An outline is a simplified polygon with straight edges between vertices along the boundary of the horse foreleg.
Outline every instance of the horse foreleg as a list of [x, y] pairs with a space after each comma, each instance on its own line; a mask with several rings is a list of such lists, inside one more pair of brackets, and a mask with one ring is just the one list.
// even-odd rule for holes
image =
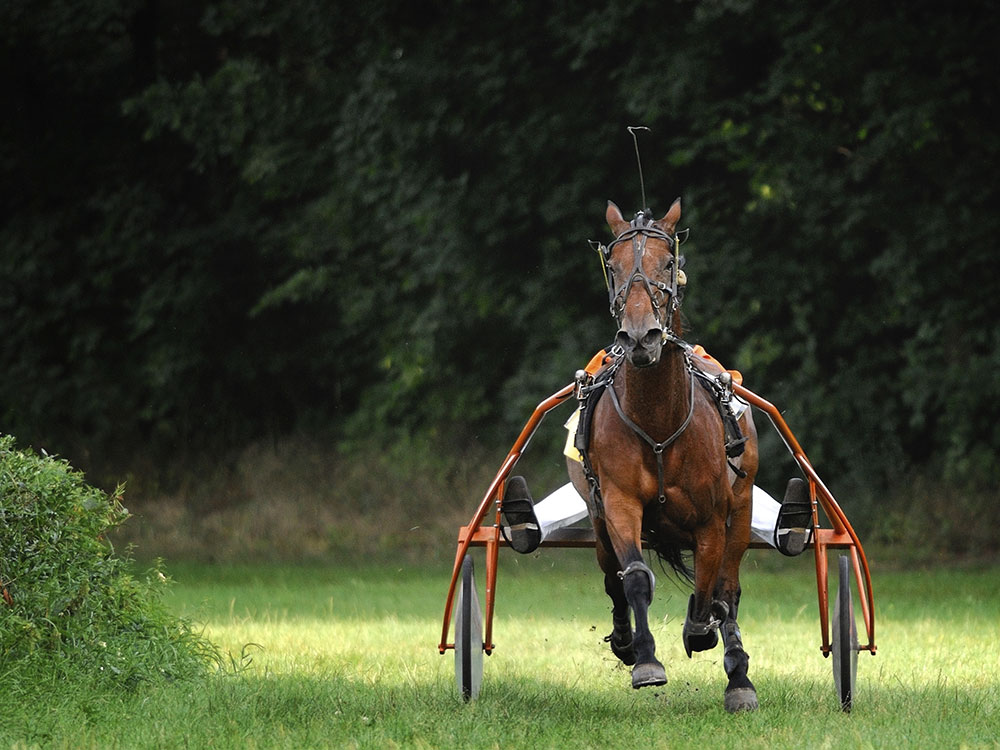
[[718, 642], [718, 626], [729, 616], [727, 604], [715, 600], [714, 596], [725, 549], [726, 531], [724, 522], [720, 520], [697, 535], [694, 562], [694, 592], [690, 597], [687, 614], [682, 631], [683, 644], [689, 659], [693, 653], [714, 648]]
[[634, 646], [636, 663], [632, 671], [632, 686], [636, 689], [647, 686], [664, 685], [667, 680], [664, 667], [655, 657], [655, 642], [648, 624], [648, 608], [651, 603], [655, 585], [655, 578], [650, 568], [643, 562], [639, 549], [634, 549], [634, 555], [630, 555], [623, 561], [624, 567], [618, 574], [621, 578], [625, 595], [633, 614], [635, 622]]
[[[641, 538], [642, 504], [623, 502], [612, 502], [609, 492], [606, 498], [607, 517], [605, 529], [614, 551], [614, 556], [621, 567], [612, 573], [619, 578], [621, 589], [634, 620], [633, 649], [635, 663], [632, 670], [632, 688], [666, 684], [666, 675], [663, 665], [655, 658], [655, 642], [648, 624], [648, 610], [652, 600], [655, 581], [653, 573], [643, 561], [641, 553]], [[618, 585], [608, 580], [608, 575], [613, 569], [605, 568], [607, 589], [617, 591]]]

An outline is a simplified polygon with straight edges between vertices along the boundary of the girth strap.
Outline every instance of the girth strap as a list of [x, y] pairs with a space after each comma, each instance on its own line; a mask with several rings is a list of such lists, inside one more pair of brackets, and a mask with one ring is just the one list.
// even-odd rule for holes
[[588, 509], [594, 518], [604, 518], [604, 507], [600, 484], [589, 457], [589, 446], [594, 412], [599, 401], [607, 387], [613, 380], [616, 373], [623, 360], [620, 353], [616, 353], [614, 348], [608, 348], [612, 353], [611, 361], [592, 374], [582, 370], [577, 377], [577, 396], [580, 406], [580, 417], [574, 439], [574, 446], [580, 454], [581, 462], [585, 477], [590, 487]]
[[666, 503], [663, 461], [663, 453], [666, 448], [678, 439], [691, 422], [694, 410], [694, 376], [689, 372], [690, 387], [689, 400], [689, 411], [683, 423], [672, 435], [662, 442], [657, 442], [624, 413], [619, 401], [613, 382], [609, 383], [608, 390], [613, 404], [619, 416], [625, 424], [651, 447], [656, 457], [658, 476], [658, 498], [660, 503]]
[[693, 368], [692, 372], [697, 378], [711, 398], [722, 420], [725, 438], [725, 450], [729, 467], [739, 478], [744, 478], [748, 475], [733, 461], [744, 453], [747, 437], [743, 435], [737, 418], [731, 405], [732, 394], [731, 386], [728, 387], [721, 382], [721, 377], [714, 377], [697, 368]]

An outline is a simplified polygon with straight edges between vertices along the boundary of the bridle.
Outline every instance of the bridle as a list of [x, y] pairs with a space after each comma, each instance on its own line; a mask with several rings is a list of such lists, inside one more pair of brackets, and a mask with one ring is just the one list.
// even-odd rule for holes
[[[680, 306], [686, 277], [680, 267], [684, 261], [677, 248], [687, 239], [688, 229], [672, 235], [659, 228], [645, 212], [639, 211], [630, 223], [629, 228], [606, 246], [600, 243], [591, 243], [600, 254], [605, 279], [609, 294], [610, 312], [620, 327], [627, 297], [634, 283], [640, 282], [650, 299], [655, 319], [663, 332], [664, 342], [678, 343], [682, 341], [672, 329], [673, 314]], [[665, 241], [672, 250], [666, 268], [669, 272], [669, 281], [661, 281], [650, 278], [642, 268], [642, 262], [649, 237]], [[617, 286], [614, 272], [610, 265], [610, 259], [615, 246], [630, 241], [633, 253], [633, 267], [624, 282]]]

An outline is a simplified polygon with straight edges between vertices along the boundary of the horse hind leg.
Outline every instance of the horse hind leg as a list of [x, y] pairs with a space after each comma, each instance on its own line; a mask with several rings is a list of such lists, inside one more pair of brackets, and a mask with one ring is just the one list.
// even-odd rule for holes
[[727, 712], [753, 711], [758, 709], [758, 701], [755, 689], [747, 675], [749, 658], [743, 647], [741, 634], [735, 617], [728, 617], [720, 628], [725, 648], [724, 668], [729, 679], [724, 698], [724, 706]]
[[[604, 638], [617, 658], [624, 664], [628, 666], [634, 665], [636, 661], [636, 656], [634, 648], [634, 635], [631, 624], [628, 607], [621, 581], [616, 573], [605, 576], [605, 589], [614, 602], [612, 611], [613, 629], [611, 633]], [[619, 596], [623, 606], [618, 604]]]
[[748, 676], [749, 657], [744, 648], [737, 618], [741, 591], [738, 581], [726, 575], [726, 570], [720, 582], [718, 595], [726, 604], [728, 612], [720, 628], [724, 647], [724, 667], [728, 680], [724, 700], [724, 707], [730, 713], [758, 710], [758, 701], [755, 688]]
[[731, 540], [727, 548], [716, 593], [717, 599], [723, 601], [728, 611], [720, 628], [724, 647], [724, 668], [729, 680], [725, 693], [724, 706], [728, 712], [752, 711], [758, 709], [758, 701], [754, 685], [747, 676], [749, 657], [743, 647], [742, 638], [737, 621], [741, 592], [739, 581], [739, 566], [746, 545], [739, 544], [733, 545]]
[[597, 545], [598, 561], [605, 574], [605, 590], [612, 602], [613, 631], [603, 639], [609, 643], [611, 650], [620, 661], [628, 666], [635, 665], [636, 657], [633, 642], [634, 635], [632, 629], [628, 602], [625, 595], [622, 578], [618, 574], [618, 564], [617, 559], [600, 540]]

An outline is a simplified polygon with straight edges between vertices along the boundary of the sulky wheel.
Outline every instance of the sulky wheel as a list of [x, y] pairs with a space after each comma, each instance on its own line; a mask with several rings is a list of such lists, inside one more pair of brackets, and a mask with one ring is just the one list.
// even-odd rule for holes
[[483, 640], [482, 615], [473, 573], [473, 561], [471, 556], [466, 556], [463, 561], [460, 587], [458, 596], [455, 623], [455, 670], [456, 680], [460, 693], [465, 701], [473, 700], [478, 696], [481, 686], [483, 670]]
[[843, 711], [847, 712], [851, 710], [855, 693], [857, 662], [859, 647], [853, 607], [851, 587], [850, 558], [842, 555], [839, 559], [839, 576], [837, 597], [834, 603], [832, 622], [832, 645], [834, 681], [838, 697]]

